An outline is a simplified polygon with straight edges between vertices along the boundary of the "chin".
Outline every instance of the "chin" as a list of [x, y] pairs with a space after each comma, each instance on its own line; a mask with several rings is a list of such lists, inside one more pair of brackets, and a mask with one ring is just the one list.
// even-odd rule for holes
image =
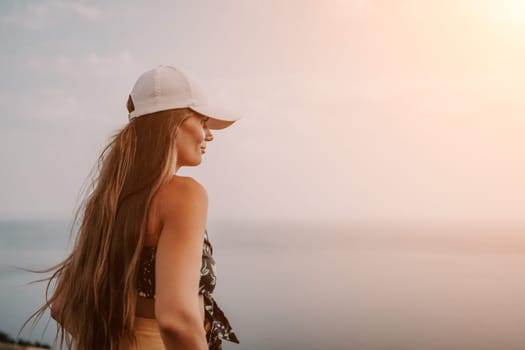
[[201, 164], [203, 160], [203, 158], [201, 154], [199, 153], [200, 154], [195, 154], [194, 157], [186, 157], [183, 161], [182, 159], [182, 164], [185, 166], [197, 166]]

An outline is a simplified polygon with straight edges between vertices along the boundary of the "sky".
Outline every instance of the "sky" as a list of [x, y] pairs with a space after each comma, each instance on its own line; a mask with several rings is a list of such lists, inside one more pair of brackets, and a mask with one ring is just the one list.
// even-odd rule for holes
[[180, 174], [194, 177], [206, 187], [209, 197], [208, 220], [299, 220], [523, 222], [525, 164], [525, 98], [525, 1], [516, 0], [407, 0], [389, 1], [385, 0], [189, 1], [83, 1], [44, 0], [0, 2], [0, 76], [0, 166], [0, 219], [69, 219], [80, 202], [79, 192], [109, 137], [127, 123], [126, 99], [138, 75], [160, 64], [170, 64], [192, 74], [209, 96], [244, 116], [230, 128], [216, 132], [199, 167], [181, 169]]

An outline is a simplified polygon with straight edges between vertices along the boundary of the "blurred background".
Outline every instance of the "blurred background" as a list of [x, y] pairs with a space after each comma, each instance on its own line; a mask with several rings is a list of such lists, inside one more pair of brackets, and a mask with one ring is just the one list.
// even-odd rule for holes
[[[199, 168], [182, 168], [180, 174], [197, 178], [209, 193], [208, 228], [218, 266], [217, 300], [228, 315], [242, 344], [224, 343], [225, 349], [477, 349], [524, 349], [525, 281], [524, 195], [525, 65], [525, 0], [453, 0], [201, 1], [5, 1], [0, 3], [0, 119], [0, 330], [14, 337], [22, 323], [44, 300], [44, 285], [26, 283], [42, 276], [24, 272], [15, 267], [44, 268], [57, 263], [69, 253], [68, 228], [81, 199], [80, 191], [105, 144], [127, 122], [126, 99], [139, 74], [159, 64], [175, 65], [192, 75], [214, 101], [244, 116], [232, 127], [215, 133]], [[20, 336], [52, 343], [54, 324], [42, 335], [44, 321], [31, 336], [26, 331]]]

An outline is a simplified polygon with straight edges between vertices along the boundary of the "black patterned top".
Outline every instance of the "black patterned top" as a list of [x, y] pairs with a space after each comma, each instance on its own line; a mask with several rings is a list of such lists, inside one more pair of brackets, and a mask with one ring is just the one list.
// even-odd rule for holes
[[[202, 259], [200, 284], [198, 293], [204, 296], [205, 316], [206, 320], [211, 326], [206, 335], [208, 344], [210, 350], [220, 350], [222, 347], [222, 339], [236, 343], [240, 343], [223, 311], [219, 307], [213, 297], [213, 293], [216, 283], [216, 272], [215, 261], [212, 255], [213, 249], [208, 237], [207, 230], [205, 230]], [[140, 296], [147, 298], [155, 298], [155, 261], [156, 247], [148, 247], [143, 248], [141, 256], [137, 288]]]

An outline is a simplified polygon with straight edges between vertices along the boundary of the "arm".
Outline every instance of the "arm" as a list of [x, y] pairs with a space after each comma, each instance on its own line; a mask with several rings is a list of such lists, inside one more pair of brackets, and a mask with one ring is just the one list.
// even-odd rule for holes
[[156, 276], [156, 286], [155, 313], [166, 349], [208, 349], [201, 313], [198, 293], [202, 260], [202, 252], [207, 211], [207, 194], [204, 188], [192, 178], [176, 177], [159, 193], [159, 213], [162, 224], [162, 228], [157, 247], [155, 272]]

